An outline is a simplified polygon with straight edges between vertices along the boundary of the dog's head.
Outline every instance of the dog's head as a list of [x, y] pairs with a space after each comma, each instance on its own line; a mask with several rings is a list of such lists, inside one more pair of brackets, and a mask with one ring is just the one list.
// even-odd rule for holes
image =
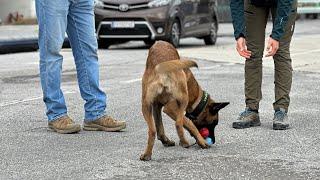
[[221, 103], [215, 102], [211, 99], [209, 99], [208, 103], [204, 109], [201, 113], [197, 118], [198, 119], [193, 120], [193, 122], [197, 128], [199, 130], [203, 128], [208, 128], [210, 134], [209, 136], [212, 140], [214, 144], [215, 142], [215, 128], [218, 123], [219, 119], [219, 114], [218, 116], [219, 111], [225, 107], [230, 103], [228, 102], [219, 102]]

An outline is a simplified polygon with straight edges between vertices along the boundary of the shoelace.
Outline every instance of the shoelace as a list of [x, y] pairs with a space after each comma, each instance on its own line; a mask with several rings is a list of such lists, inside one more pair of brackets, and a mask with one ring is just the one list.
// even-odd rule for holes
[[104, 117], [106, 118], [102, 120], [102, 124], [106, 125], [115, 124], [116, 124], [116, 121], [110, 117]]
[[73, 122], [73, 121], [69, 119], [64, 119], [62, 123], [62, 124], [66, 125], [74, 123]]
[[251, 113], [253, 112], [248, 109], [247, 109], [239, 114], [241, 115], [239, 116], [247, 116]]
[[286, 115], [286, 113], [282, 111], [276, 111], [275, 114], [275, 118], [279, 121], [284, 121], [284, 119]]

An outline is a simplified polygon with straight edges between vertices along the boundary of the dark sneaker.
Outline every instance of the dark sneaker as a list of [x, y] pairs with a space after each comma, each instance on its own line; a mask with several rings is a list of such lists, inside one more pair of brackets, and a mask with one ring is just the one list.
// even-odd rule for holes
[[261, 124], [259, 116], [259, 113], [255, 111], [253, 111], [248, 108], [246, 108], [244, 112], [243, 110], [242, 114], [241, 112], [236, 122], [233, 122], [232, 126], [236, 129], [242, 129], [256, 126], [260, 126]]
[[55, 132], [63, 134], [68, 134], [80, 132], [81, 128], [80, 124], [76, 124], [69, 116], [64, 116], [60, 118], [59, 118], [56, 120], [48, 123], [48, 125], [49, 129]]
[[92, 131], [106, 131], [110, 132], [119, 131], [126, 128], [126, 123], [127, 122], [123, 121], [116, 120], [111, 117], [107, 116], [104, 116], [94, 121], [88, 122], [84, 122], [84, 125], [83, 130]]
[[287, 121], [288, 121], [288, 117], [286, 112], [285, 109], [281, 108], [279, 109], [281, 110], [277, 110], [274, 114], [273, 125], [273, 129], [276, 130], [284, 130], [288, 129], [289, 125]]

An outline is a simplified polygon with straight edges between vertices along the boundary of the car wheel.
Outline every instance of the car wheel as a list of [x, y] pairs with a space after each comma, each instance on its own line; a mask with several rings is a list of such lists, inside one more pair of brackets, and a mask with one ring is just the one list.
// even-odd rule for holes
[[180, 38], [181, 29], [180, 28], [180, 22], [179, 24], [178, 20], [175, 20], [172, 25], [171, 28], [170, 34], [169, 41], [174, 47], [178, 47], [179, 46]]
[[312, 14], [312, 19], [317, 19], [318, 18], [318, 14]]
[[217, 40], [217, 32], [218, 28], [217, 26], [218, 22], [214, 19], [212, 23], [211, 22], [210, 30], [210, 34], [204, 37], [204, 41], [206, 45], [215, 45]]
[[113, 44], [107, 39], [98, 39], [98, 48], [101, 49], [107, 49]]

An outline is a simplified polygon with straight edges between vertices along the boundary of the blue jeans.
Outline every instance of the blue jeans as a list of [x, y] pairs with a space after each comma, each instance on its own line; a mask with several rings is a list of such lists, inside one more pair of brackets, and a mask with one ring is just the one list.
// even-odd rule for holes
[[63, 93], [60, 87], [61, 83], [62, 62], [63, 58], [60, 53], [64, 40], [66, 31], [71, 45], [76, 66], [78, 82], [81, 95], [85, 102], [84, 108], [85, 110], [85, 121], [93, 121], [105, 115], [106, 103], [106, 95], [99, 87], [99, 67], [97, 53], [97, 41], [95, 33], [94, 16], [94, 0], [36, 0], [36, 8], [39, 26], [40, 69], [41, 84], [43, 92], [43, 99], [46, 105], [47, 111], [47, 116], [49, 121], [53, 121], [63, 116], [67, 115], [67, 109]]

